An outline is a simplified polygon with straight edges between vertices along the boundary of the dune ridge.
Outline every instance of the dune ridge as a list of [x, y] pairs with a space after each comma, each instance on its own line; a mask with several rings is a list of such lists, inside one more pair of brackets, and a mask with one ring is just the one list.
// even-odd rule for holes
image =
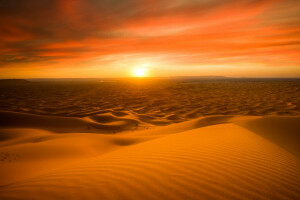
[[[300, 117], [290, 117], [268, 116], [264, 117], [250, 116], [209, 116], [161, 127], [159, 126], [148, 129], [138, 129], [134, 131], [125, 131], [115, 134], [76, 132], [71, 133], [71, 128], [75, 122], [74, 130], [78, 130], [90, 123], [135, 127], [139, 119], [132, 116], [119, 117], [112, 114], [103, 114], [82, 118], [71, 118], [58, 130], [67, 132], [65, 134], [56, 130], [52, 131], [47, 130], [48, 125], [51, 127], [56, 119], [65, 120], [65, 118], [47, 117], [35, 115], [28, 115], [1, 112], [2, 115], [11, 116], [18, 121], [18, 117], [23, 116], [28, 120], [18, 123], [14, 122], [10, 125], [1, 124], [0, 129], [1, 138], [0, 145], [1, 160], [0, 165], [1, 177], [5, 177], [0, 181], [0, 199], [298, 199], [300, 195], [300, 159], [294, 148], [290, 149], [287, 144], [296, 138]], [[283, 137], [287, 130], [295, 130], [280, 144], [276, 138]]]
[[242, 121], [237, 124], [251, 131], [256, 133], [269, 140], [284, 148], [299, 157], [300, 157], [300, 147], [299, 143], [300, 139], [300, 122], [299, 117], [291, 116], [281, 117], [283, 116], [266, 116], [262, 118], [257, 118], [253, 120], [247, 121]]
[[[97, 133], [113, 133], [122, 131], [127, 130], [135, 129], [138, 125], [143, 123], [135, 119], [121, 117], [117, 117], [112, 114], [97, 115], [93, 115], [89, 117], [80, 118], [78, 117], [45, 116], [41, 115], [20, 113], [16, 112], [0, 111], [0, 116], [2, 120], [0, 122], [0, 127], [5, 128], [32, 128], [41, 129], [53, 132], [60, 133], [73, 133], [71, 132], [84, 133], [90, 132]], [[110, 119], [110, 123], [108, 123], [107, 119]]]

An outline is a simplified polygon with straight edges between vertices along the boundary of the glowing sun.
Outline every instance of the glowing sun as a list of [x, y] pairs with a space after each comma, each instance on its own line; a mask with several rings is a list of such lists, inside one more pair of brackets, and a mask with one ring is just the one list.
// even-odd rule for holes
[[147, 76], [147, 70], [148, 72], [147, 68], [138, 68], [134, 70], [134, 76], [137, 77], [143, 77]]

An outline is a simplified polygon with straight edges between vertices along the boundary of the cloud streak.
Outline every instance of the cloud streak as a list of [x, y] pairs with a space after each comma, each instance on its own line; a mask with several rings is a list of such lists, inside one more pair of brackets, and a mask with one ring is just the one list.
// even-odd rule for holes
[[[294, 66], [300, 67], [299, 63], [300, 31], [299, 16], [300, 2], [291, 0], [193, 0], [189, 1], [179, 0], [83, 0], [28, 0], [24, 1], [14, 0], [0, 0], [0, 70], [32, 68], [36, 66], [47, 68], [52, 68], [64, 66], [87, 68], [92, 65], [101, 64], [101, 68], [108, 68], [112, 64], [116, 65], [121, 55], [140, 55], [135, 59], [142, 59], [141, 55], [150, 60], [160, 55], [160, 62], [176, 66], [194, 65], [192, 66], [227, 64], [254, 64], [285, 69], [285, 67]], [[130, 57], [133, 63], [134, 58]], [[110, 57], [109, 61], [105, 58]]]

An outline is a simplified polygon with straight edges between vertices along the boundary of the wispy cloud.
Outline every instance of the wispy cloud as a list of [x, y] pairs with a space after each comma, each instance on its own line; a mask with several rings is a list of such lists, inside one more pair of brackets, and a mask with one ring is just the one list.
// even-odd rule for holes
[[118, 61], [121, 55], [139, 55], [141, 59], [160, 56], [160, 62], [171, 63], [175, 66], [213, 64], [253, 63], [273, 67], [280, 67], [299, 66], [300, 48], [300, 2], [292, 0], [165, 0], [54, 0], [28, 0], [24, 1], [14, 0], [0, 0], [0, 71], [12, 68], [33, 66], [54, 67], [63, 65], [74, 66], [79, 62], [81, 67], [92, 62], [96, 63], [106, 59], [105, 65], [100, 66], [104, 68]]

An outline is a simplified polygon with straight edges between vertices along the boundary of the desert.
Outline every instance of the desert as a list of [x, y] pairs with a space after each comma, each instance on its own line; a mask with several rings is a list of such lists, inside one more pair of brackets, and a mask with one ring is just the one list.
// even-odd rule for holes
[[300, 0], [0, 0], [0, 200], [300, 200], [300, 10]]
[[0, 199], [6, 199], [227, 199], [296, 199], [300, 197], [300, 151], [299, 147], [300, 119], [299, 115], [300, 109], [300, 80], [247, 80], [237, 79], [215, 80], [123, 79], [106, 81], [93, 80], [85, 81], [32, 81], [22, 82], [18, 81], [14, 84], [4, 82], [0, 83], [1, 92], [0, 151], [1, 158], [0, 167], [1, 176]]

